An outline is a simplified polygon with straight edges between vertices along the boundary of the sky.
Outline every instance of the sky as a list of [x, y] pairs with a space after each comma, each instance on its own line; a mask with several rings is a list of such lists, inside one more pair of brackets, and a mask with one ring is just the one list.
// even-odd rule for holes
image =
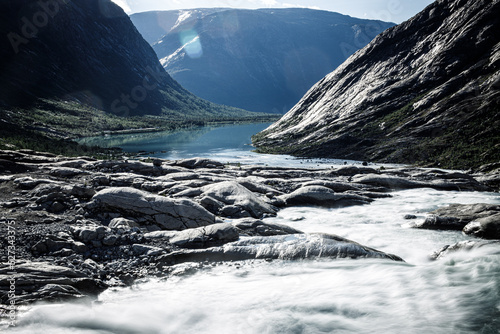
[[212, 1], [202, 0], [112, 0], [118, 4], [129, 14], [147, 11], [158, 10], [167, 10], [197, 8], [222, 7], [255, 9], [258, 8], [276, 8], [301, 7], [332, 11], [360, 18], [375, 19], [391, 22], [400, 23], [412, 17], [434, 1], [432, 0], [286, 0], [282, 1], [276, 0], [216, 0]]

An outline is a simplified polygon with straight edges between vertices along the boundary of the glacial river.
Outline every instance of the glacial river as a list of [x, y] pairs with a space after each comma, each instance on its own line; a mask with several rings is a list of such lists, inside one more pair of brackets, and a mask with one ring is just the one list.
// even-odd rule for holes
[[[333, 233], [371, 247], [402, 257], [406, 262], [402, 263], [379, 259], [286, 261], [249, 261], [208, 266], [192, 274], [167, 279], [157, 278], [139, 282], [132, 287], [107, 290], [99, 298], [99, 302], [91, 305], [69, 303], [63, 304], [40, 305], [20, 311], [17, 327], [8, 331], [14, 333], [73, 333], [77, 334], [140, 333], [156, 334], [179, 333], [297, 333], [384, 333], [426, 333], [439, 334], [462, 333], [500, 334], [500, 247], [486, 247], [470, 252], [458, 252], [436, 261], [430, 261], [428, 255], [446, 245], [470, 239], [459, 232], [442, 232], [411, 229], [403, 218], [405, 214], [415, 214], [421, 220], [428, 211], [453, 203], [500, 203], [499, 193], [459, 192], [446, 192], [427, 189], [393, 192], [393, 198], [379, 199], [369, 205], [335, 209], [300, 207], [285, 209], [266, 221], [286, 224], [307, 232], [322, 232]], [[234, 156], [247, 157], [252, 156], [246, 146], [237, 147], [240, 153], [234, 154], [236, 148], [220, 148], [207, 155], [214, 158]], [[294, 164], [305, 162], [287, 157], [273, 157], [263, 163]], [[323, 161], [322, 168], [334, 162]], [[316, 161], [307, 163], [316, 166], [322, 162]], [[165, 156], [174, 155], [173, 150]]]

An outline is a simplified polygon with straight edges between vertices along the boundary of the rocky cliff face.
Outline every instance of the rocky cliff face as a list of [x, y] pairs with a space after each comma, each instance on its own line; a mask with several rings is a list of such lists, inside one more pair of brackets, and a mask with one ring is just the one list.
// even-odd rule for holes
[[14, 1], [3, 1], [0, 6], [0, 102], [3, 107], [30, 106], [40, 98], [50, 99], [75, 100], [94, 107], [120, 116], [139, 115], [158, 115], [164, 112], [176, 112], [189, 114], [191, 110], [203, 110], [216, 109], [213, 105], [194, 96], [184, 89], [164, 71], [151, 47], [142, 37], [123, 10], [109, 0], [86, 0], [82, 1], [56, 0], [37, 1], [31, 0], [18, 0]]
[[[394, 24], [383, 22], [358, 19], [336, 13], [305, 9], [226, 10], [207, 13], [203, 10], [184, 11], [179, 15], [177, 21], [161, 40], [155, 43], [153, 47], [168, 73], [191, 92], [210, 101], [254, 111], [284, 113], [296, 103], [311, 86], [342, 63], [351, 54], [367, 44], [378, 34]], [[148, 37], [153, 29], [142, 24], [137, 27]], [[169, 27], [169, 22], [166, 18], [164, 26]]]
[[260, 151], [308, 156], [425, 164], [464, 168], [500, 160], [499, 106], [500, 98], [500, 0], [438, 0], [410, 20], [386, 31], [315, 85], [282, 119], [255, 137], [254, 142]]

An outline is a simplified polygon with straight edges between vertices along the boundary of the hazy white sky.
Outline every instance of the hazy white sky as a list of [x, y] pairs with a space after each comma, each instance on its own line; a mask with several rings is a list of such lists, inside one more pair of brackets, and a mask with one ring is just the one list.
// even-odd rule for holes
[[112, 0], [121, 6], [128, 14], [154, 10], [163, 10], [216, 7], [249, 8], [253, 9], [258, 8], [271, 8], [304, 7], [332, 11], [361, 18], [377, 19], [399, 23], [408, 19], [435, 1], [431, 0], [282, 0], [216, 0], [212, 1], [202, 0]]

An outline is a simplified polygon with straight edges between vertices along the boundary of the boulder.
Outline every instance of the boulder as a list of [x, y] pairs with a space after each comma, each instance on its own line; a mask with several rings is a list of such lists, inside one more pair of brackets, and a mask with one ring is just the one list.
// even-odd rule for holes
[[109, 228], [116, 229], [120, 229], [129, 230], [134, 227], [141, 227], [138, 223], [133, 220], [124, 218], [115, 218], [110, 221], [110, 222], [108, 226]]
[[329, 188], [321, 186], [305, 186], [296, 190], [290, 194], [280, 196], [278, 197], [284, 200], [287, 206], [302, 205], [313, 205], [331, 207], [357, 205], [367, 204], [373, 201], [371, 198], [353, 194], [343, 194], [345, 193], [338, 194]]
[[256, 219], [252, 218], [245, 218], [241, 219], [234, 220], [230, 223], [239, 230], [239, 235], [254, 236], [268, 236], [279, 235], [298, 234], [302, 234], [303, 232], [288, 226], [279, 224], [270, 223], [266, 223], [261, 220]]
[[337, 182], [322, 180], [315, 180], [313, 181], [309, 181], [302, 184], [302, 187], [315, 186], [320, 186], [328, 188], [336, 192], [343, 192], [353, 190], [360, 190], [360, 188], [356, 187], [351, 184], [344, 182]]
[[488, 204], [483, 204], [453, 204], [436, 210], [430, 213], [432, 214], [440, 216], [454, 217], [459, 219], [461, 221], [467, 223], [477, 219], [487, 217], [495, 214], [500, 213], [500, 205]]
[[190, 172], [178, 172], [169, 174], [163, 179], [168, 180], [181, 181], [194, 180], [199, 178], [199, 176], [197, 173], [188, 171]]
[[13, 272], [8, 264], [0, 264], [0, 296], [2, 304], [7, 304], [8, 300], [7, 294], [10, 288], [10, 281], [15, 280], [16, 297], [15, 298], [16, 304], [21, 304], [44, 300], [48, 301], [74, 299], [76, 298], [89, 297], [95, 298], [101, 292], [105, 290], [107, 286], [101, 280], [88, 278], [84, 273], [76, 270], [54, 265], [46, 262], [27, 262], [17, 262], [15, 265], [15, 272]]
[[368, 167], [344, 166], [346, 167], [341, 167], [333, 170], [331, 174], [342, 176], [352, 176], [362, 174], [376, 174], [378, 170]]
[[352, 178], [352, 182], [358, 183], [371, 186], [382, 187], [392, 190], [399, 190], [417, 188], [422, 187], [420, 182], [407, 179], [407, 178], [389, 175], [371, 174], [365, 175], [357, 175]]
[[29, 190], [33, 189], [39, 185], [40, 184], [51, 184], [60, 185], [60, 182], [54, 181], [47, 179], [34, 179], [31, 177], [20, 177], [22, 178], [17, 178], [13, 181], [15, 185], [21, 189]]
[[139, 244], [135, 244], [131, 246], [131, 248], [132, 252], [136, 255], [156, 256], [165, 252], [162, 248], [146, 245]]
[[102, 190], [92, 197], [92, 201], [87, 204], [87, 210], [95, 213], [110, 212], [115, 213], [133, 218], [137, 217], [149, 223], [158, 225], [167, 230], [181, 230], [214, 224], [215, 222], [215, 216], [198, 204], [188, 199], [172, 199], [147, 193], [143, 191], [132, 188], [112, 188]]
[[247, 179], [243, 178], [238, 178], [237, 182], [252, 192], [255, 192], [263, 194], [272, 194], [273, 196], [282, 195], [283, 193], [267, 185], [256, 182], [253, 182]]
[[[497, 218], [481, 221], [483, 219], [500, 214], [500, 205], [486, 204], [453, 204], [430, 212], [431, 216], [427, 217], [424, 222], [417, 224], [413, 227], [425, 229], [452, 230], [464, 230], [464, 233], [471, 234], [481, 237], [483, 235], [488, 235], [491, 239], [496, 234], [495, 229]], [[467, 229], [463, 229], [473, 221], [480, 221], [473, 224], [471, 224]], [[488, 232], [484, 229], [488, 226]]]
[[293, 235], [272, 236], [264, 237], [251, 237], [238, 240], [220, 247], [215, 247], [203, 250], [183, 250], [164, 255], [157, 259], [160, 267], [162, 266], [187, 262], [212, 261], [237, 261], [253, 259], [263, 259], [270, 260], [274, 259], [289, 260], [307, 259], [330, 258], [334, 259], [339, 258], [379, 258], [388, 259], [396, 261], [403, 261], [400, 257], [382, 252], [359, 244], [335, 235], [321, 234], [298, 234]]
[[469, 223], [463, 229], [463, 233], [486, 239], [500, 239], [500, 213], [486, 217], [480, 218]]
[[79, 175], [84, 174], [88, 174], [88, 172], [80, 169], [67, 167], [52, 167], [49, 173], [53, 176], [65, 178], [70, 178]]
[[75, 239], [76, 239], [84, 243], [90, 243], [94, 241], [102, 241], [107, 235], [111, 234], [111, 229], [108, 227], [96, 225], [89, 225], [85, 226], [72, 226], [71, 231]]
[[213, 246], [226, 244], [226, 243], [238, 240], [239, 236], [238, 229], [229, 223], [221, 223], [208, 226], [185, 230], [180, 232], [176, 232], [174, 236], [169, 239], [170, 243], [182, 248], [205, 248]]
[[209, 211], [215, 214], [219, 214], [220, 210], [224, 207], [224, 203], [213, 198], [209, 196], [203, 196], [199, 201], [202, 206]]
[[421, 229], [440, 230], [457, 230], [459, 231], [463, 229], [466, 224], [458, 218], [453, 217], [441, 216], [432, 215], [427, 217], [423, 222], [415, 224], [413, 227]]
[[453, 253], [460, 251], [469, 251], [475, 249], [481, 248], [487, 246], [500, 246], [500, 242], [498, 241], [471, 240], [465, 240], [467, 241], [462, 241], [452, 245], [447, 245], [435, 252], [430, 255], [430, 259], [436, 260], [441, 259]]
[[233, 181], [225, 181], [202, 187], [203, 197], [209, 197], [230, 206], [236, 206], [249, 213], [253, 218], [262, 218], [265, 214], [276, 215], [277, 209], [269, 203], [267, 197], [257, 195], [238, 183]]
[[69, 235], [64, 232], [60, 232], [59, 234], [55, 235], [49, 235], [31, 247], [31, 251], [36, 254], [43, 254], [50, 253], [57, 256], [63, 255], [61, 254], [55, 254], [64, 249], [72, 250], [78, 253], [83, 253], [88, 249], [83, 243], [76, 241]]
[[90, 199], [91, 197], [95, 195], [96, 191], [92, 188], [82, 185], [75, 185], [70, 189], [70, 194], [78, 198], [86, 199]]
[[92, 162], [88, 164], [83, 166], [83, 168], [105, 172], [112, 172], [116, 173], [125, 172], [133, 172], [134, 174], [138, 174], [146, 176], [158, 176], [166, 174], [169, 170], [164, 168], [163, 166], [159, 167], [152, 164], [154, 163], [149, 163], [137, 161], [114, 161], [110, 160], [108, 161], [102, 161]]
[[217, 161], [203, 158], [190, 158], [192, 159], [187, 159], [179, 160], [175, 161], [173, 165], [191, 169], [200, 168], [223, 168], [223, 164]]

